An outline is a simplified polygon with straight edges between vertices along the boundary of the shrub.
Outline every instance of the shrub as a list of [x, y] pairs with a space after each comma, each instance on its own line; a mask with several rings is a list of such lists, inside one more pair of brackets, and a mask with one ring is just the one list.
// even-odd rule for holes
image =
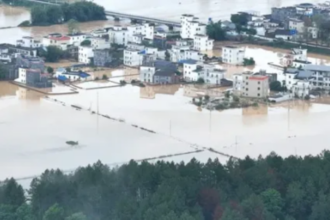
[[104, 74], [102, 77], [103, 80], [107, 80], [108, 79], [107, 75]]
[[27, 27], [31, 25], [30, 21], [28, 20], [22, 22], [17, 26], [20, 27]]

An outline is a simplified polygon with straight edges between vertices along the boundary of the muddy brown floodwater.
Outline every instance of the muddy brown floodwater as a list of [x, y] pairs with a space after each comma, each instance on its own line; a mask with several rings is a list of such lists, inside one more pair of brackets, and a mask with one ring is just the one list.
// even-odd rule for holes
[[[329, 147], [330, 137], [327, 132], [330, 128], [330, 111], [329, 98], [324, 98], [310, 102], [298, 101], [269, 106], [260, 106], [256, 108], [236, 109], [211, 112], [197, 108], [191, 104], [191, 94], [200, 89], [181, 85], [147, 87], [141, 88], [129, 85], [99, 90], [79, 90], [79, 94], [55, 96], [51, 96], [54, 100], [45, 99], [43, 95], [16, 86], [5, 82], [0, 82], [0, 133], [5, 135], [1, 136], [0, 155], [0, 166], [4, 168], [0, 175], [0, 180], [10, 176], [23, 177], [38, 174], [47, 168], [60, 168], [64, 170], [68, 170], [100, 160], [110, 164], [119, 164], [131, 160], [187, 152], [196, 149], [211, 148], [238, 157], [266, 155], [273, 151], [283, 156], [295, 154], [299, 155], [316, 154]], [[166, 160], [187, 161], [193, 157], [202, 161], [217, 157], [224, 163], [228, 158], [206, 151], [205, 152], [170, 158]], [[79, 146], [75, 148], [68, 147], [65, 142], [70, 140], [79, 141]], [[91, 113], [91, 111], [122, 120], [122, 122], [115, 121]], [[131, 125], [152, 129], [156, 134], [146, 132]], [[75, 110], [71, 105], [79, 106], [86, 110]]]

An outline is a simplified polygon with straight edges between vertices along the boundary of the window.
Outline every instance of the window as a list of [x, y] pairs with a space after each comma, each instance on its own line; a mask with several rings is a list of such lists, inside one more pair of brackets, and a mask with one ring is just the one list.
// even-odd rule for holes
[[248, 91], [248, 88], [246, 88], [246, 91]]
[[258, 97], [260, 97], [260, 94], [258, 92]]
[[260, 81], [258, 81], [258, 84], [260, 84]]

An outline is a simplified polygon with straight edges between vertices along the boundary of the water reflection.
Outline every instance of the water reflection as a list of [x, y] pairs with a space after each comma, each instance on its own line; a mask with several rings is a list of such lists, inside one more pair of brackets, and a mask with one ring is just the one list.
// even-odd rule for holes
[[156, 95], [156, 94], [171, 95], [175, 95], [175, 94], [179, 89], [182, 86], [178, 85], [154, 85], [156, 86], [151, 86], [141, 87], [140, 90], [140, 98], [149, 99], [155, 99]]

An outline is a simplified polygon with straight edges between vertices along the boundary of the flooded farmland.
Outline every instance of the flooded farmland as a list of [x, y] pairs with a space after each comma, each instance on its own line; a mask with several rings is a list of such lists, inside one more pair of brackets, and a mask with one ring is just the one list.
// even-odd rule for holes
[[[166, 86], [141, 88], [128, 85], [127, 86], [96, 90], [81, 90], [79, 94], [70, 95], [52, 96], [57, 102], [45, 98], [39, 94], [2, 81], [0, 85], [0, 132], [7, 135], [1, 136], [1, 144], [0, 165], [5, 169], [0, 175], [1, 180], [9, 176], [24, 177], [38, 174], [47, 168], [60, 168], [64, 170], [68, 170], [100, 160], [113, 165], [129, 161], [131, 159], [141, 159], [194, 151], [198, 149], [211, 148], [224, 153], [239, 157], [265, 155], [273, 151], [283, 156], [294, 154], [302, 155], [319, 153], [324, 149], [329, 149], [327, 143], [330, 138], [327, 133], [330, 123], [330, 105], [310, 102], [294, 102], [273, 106], [261, 106], [257, 108], [235, 109], [221, 112], [201, 110], [190, 104], [191, 98], [184, 93], [192, 86]], [[164, 159], [179, 161], [183, 160], [187, 161], [194, 157], [203, 161], [217, 157], [222, 161], [227, 161], [226, 157], [206, 151]], [[122, 120], [116, 121], [91, 113], [92, 111]], [[64, 142], [71, 141], [79, 141], [78, 147], [70, 147]], [[147, 132], [134, 126], [147, 128], [157, 133]], [[74, 109], [71, 105], [79, 106], [90, 111]], [[325, 98], [321, 103], [329, 103]], [[154, 98], [149, 98], [152, 93]]]

